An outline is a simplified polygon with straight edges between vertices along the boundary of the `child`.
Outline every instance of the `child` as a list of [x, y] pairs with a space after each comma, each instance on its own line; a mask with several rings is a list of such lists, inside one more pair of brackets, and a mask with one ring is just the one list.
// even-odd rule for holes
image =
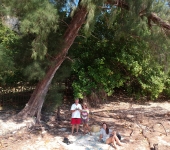
[[[89, 117], [89, 109], [87, 108], [87, 104], [85, 103], [83, 103], [81, 113], [81, 117], [82, 121], [81, 119], [83, 126], [83, 132], [85, 135], [86, 131], [87, 129], [89, 133], [90, 131], [90, 129], [88, 125]], [[91, 134], [91, 133], [90, 132], [90, 134]]]

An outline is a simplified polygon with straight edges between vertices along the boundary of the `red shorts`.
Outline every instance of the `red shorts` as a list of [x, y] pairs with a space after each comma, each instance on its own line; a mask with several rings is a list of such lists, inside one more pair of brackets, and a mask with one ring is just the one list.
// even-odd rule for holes
[[81, 122], [81, 118], [71, 118], [71, 124], [75, 125], [76, 124], [80, 124]]

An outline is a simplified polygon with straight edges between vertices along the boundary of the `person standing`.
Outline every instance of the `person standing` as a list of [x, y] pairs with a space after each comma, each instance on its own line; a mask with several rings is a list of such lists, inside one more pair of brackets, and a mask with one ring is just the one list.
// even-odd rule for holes
[[[83, 103], [81, 114], [81, 118], [83, 119], [81, 119], [83, 126], [83, 132], [85, 135], [86, 131], [87, 129], [89, 133], [90, 131], [90, 129], [88, 125], [89, 119], [89, 109], [87, 108], [87, 104], [85, 103]], [[91, 133], [90, 132], [90, 134], [91, 134]]]
[[75, 99], [75, 103], [73, 104], [72, 104], [71, 108], [72, 116], [71, 118], [72, 132], [71, 132], [73, 135], [74, 131], [75, 126], [76, 128], [76, 133], [78, 133], [80, 122], [81, 124], [81, 112], [82, 108], [80, 104], [79, 103], [79, 99]]

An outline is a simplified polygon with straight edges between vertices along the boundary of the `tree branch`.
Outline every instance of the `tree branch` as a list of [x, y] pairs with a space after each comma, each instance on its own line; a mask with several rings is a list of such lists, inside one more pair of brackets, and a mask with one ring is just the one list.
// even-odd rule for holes
[[107, 0], [107, 4], [113, 5], [118, 7], [123, 8], [127, 10], [130, 10], [129, 6], [122, 0], [113, 0], [115, 1], [111, 0]]
[[170, 26], [169, 22], [164, 21], [159, 17], [156, 15], [158, 14], [152, 13], [148, 16], [148, 24], [151, 29], [152, 24], [151, 26], [151, 21], [163, 28], [169, 30], [170, 30]]
[[[152, 22], [167, 30], [170, 30], [170, 23], [161, 19], [156, 13], [152, 13], [147, 17], [148, 19], [148, 25], [150, 29], [153, 25], [150, 23]], [[122, 0], [107, 0], [107, 4], [114, 5], [118, 7], [125, 8], [123, 9], [130, 10], [130, 7]], [[146, 8], [142, 9], [142, 11], [140, 11], [139, 16], [141, 17], [146, 16]]]

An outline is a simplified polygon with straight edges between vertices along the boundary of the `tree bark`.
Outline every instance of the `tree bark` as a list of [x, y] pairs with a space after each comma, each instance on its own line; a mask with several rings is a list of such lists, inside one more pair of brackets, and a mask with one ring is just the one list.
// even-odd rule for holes
[[57, 55], [55, 59], [52, 63], [52, 65], [47, 72], [44, 78], [39, 82], [25, 107], [17, 114], [17, 117], [23, 118], [36, 116], [37, 122], [40, 122], [41, 114], [41, 110], [47, 93], [52, 80], [56, 72], [65, 59], [68, 51], [71, 46], [73, 43], [79, 31], [79, 30], [84, 23], [85, 22], [87, 13], [88, 13], [86, 8], [80, 6], [73, 16], [72, 20], [67, 29], [65, 32], [63, 39], [64, 39], [64, 46], [61, 51], [60, 54]]

